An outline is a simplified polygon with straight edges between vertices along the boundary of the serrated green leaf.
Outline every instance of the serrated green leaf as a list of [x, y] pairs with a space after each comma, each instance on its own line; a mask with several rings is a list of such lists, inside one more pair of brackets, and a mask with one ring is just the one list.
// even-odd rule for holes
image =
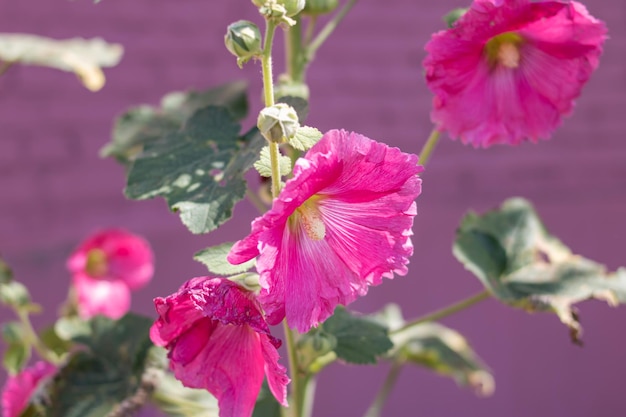
[[24, 368], [31, 356], [31, 345], [23, 342], [18, 342], [9, 344], [4, 354], [3, 361], [3, 365], [8, 374], [14, 375], [20, 372]]
[[28, 34], [0, 34], [0, 61], [11, 63], [17, 63], [49, 67], [64, 71], [74, 72], [81, 80], [84, 86], [93, 92], [99, 90], [104, 86], [105, 78], [101, 68], [114, 66], [118, 64], [123, 53], [123, 47], [119, 44], [109, 44], [99, 38], [89, 39], [76, 38], [63, 40], [59, 40]]
[[117, 118], [112, 134], [112, 140], [100, 150], [100, 154], [104, 157], [112, 156], [124, 164], [129, 164], [144, 149], [145, 145], [162, 138], [181, 129], [184, 123], [197, 111], [210, 105], [223, 107], [227, 109], [234, 120], [241, 120], [246, 116], [248, 109], [246, 93], [246, 83], [242, 81], [236, 81], [203, 91], [172, 92], [162, 98], [160, 107], [141, 105], [133, 108]]
[[95, 317], [88, 322], [90, 334], [77, 334], [71, 339], [83, 347], [74, 352], [48, 387], [40, 395], [49, 399], [45, 404], [45, 416], [50, 417], [106, 417], [121, 403], [134, 395], [140, 387], [142, 376], [145, 370], [149, 351], [152, 346], [149, 336], [149, 329], [152, 323], [151, 319], [131, 314], [127, 314], [119, 320], [114, 320], [101, 316]]
[[278, 99], [277, 102], [286, 104], [292, 107], [296, 112], [298, 116], [298, 122], [302, 125], [308, 117], [309, 107], [308, 101], [303, 98], [299, 97], [291, 96], [285, 96]]
[[13, 273], [9, 266], [1, 259], [0, 260], [0, 284], [7, 284], [13, 280]]
[[[261, 176], [266, 177], [271, 177], [272, 173], [270, 153], [269, 146], [266, 146], [261, 149], [260, 158], [254, 164], [255, 169], [258, 171]], [[289, 174], [292, 170], [291, 159], [288, 157], [280, 154], [279, 159], [279, 167], [281, 176], [285, 176]]]
[[296, 149], [303, 151], [310, 149], [314, 145], [320, 140], [323, 135], [318, 129], [306, 126], [301, 126], [297, 131], [295, 136], [289, 140], [289, 144]]
[[194, 233], [208, 233], [230, 219], [235, 204], [244, 197], [246, 189], [244, 174], [253, 164], [265, 142], [256, 128], [242, 137], [238, 136], [239, 126], [225, 108], [210, 106], [196, 112], [188, 121], [183, 130], [168, 135], [164, 138], [146, 145], [144, 152], [137, 156], [129, 171], [125, 192], [127, 197], [140, 200], [160, 196], [164, 197], [173, 211], [179, 212], [182, 222]]
[[388, 336], [387, 328], [365, 317], [354, 316], [342, 307], [338, 307], [332, 316], [323, 323], [323, 330], [327, 333], [334, 335], [336, 339], [337, 344], [334, 350], [338, 358], [342, 359], [347, 362], [357, 364], [375, 364], [378, 357], [384, 354], [394, 346]]
[[562, 243], [547, 232], [530, 203], [520, 198], [508, 200], [498, 209], [480, 216], [472, 212], [465, 216], [458, 231], [453, 251], [458, 260], [469, 270], [474, 273], [493, 295], [506, 304], [530, 311], [547, 311], [556, 313], [564, 324], [569, 327], [573, 341], [579, 342], [581, 329], [572, 305], [583, 300], [594, 298], [607, 301], [610, 305], [626, 302], [626, 273], [623, 268], [613, 273], [607, 272], [604, 266], [574, 254]]
[[206, 266], [210, 273], [226, 276], [238, 274], [245, 272], [254, 267], [256, 261], [253, 259], [242, 264], [237, 265], [233, 265], [228, 262], [226, 258], [234, 243], [230, 242], [207, 248], [194, 254], [194, 259], [202, 263]]

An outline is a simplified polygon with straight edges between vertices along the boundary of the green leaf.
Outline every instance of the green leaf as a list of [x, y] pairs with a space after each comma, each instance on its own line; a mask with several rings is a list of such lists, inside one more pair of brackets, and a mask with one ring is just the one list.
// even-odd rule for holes
[[309, 107], [308, 101], [303, 98], [294, 96], [285, 96], [278, 99], [277, 102], [286, 104], [292, 107], [296, 112], [298, 116], [298, 120], [300, 124], [303, 124], [308, 117]]
[[604, 300], [613, 305], [626, 302], [626, 270], [621, 269], [613, 273], [607, 272], [604, 266], [575, 254], [558, 240], [547, 232], [529, 201], [517, 198], [508, 200], [499, 208], [480, 216], [472, 212], [465, 216], [458, 231], [453, 251], [458, 260], [469, 270], [474, 273], [493, 295], [506, 304], [532, 312], [539, 311], [555, 312], [569, 328], [573, 342], [579, 343], [581, 330], [577, 315], [571, 306], [580, 301], [593, 298]]
[[203, 91], [172, 92], [162, 98], [160, 107], [141, 105], [133, 108], [117, 118], [112, 134], [112, 141], [103, 147], [100, 152], [101, 156], [106, 157], [112, 156], [124, 164], [129, 164], [144, 149], [145, 145], [179, 130], [183, 125], [194, 113], [202, 108], [212, 105], [225, 107], [235, 120], [241, 120], [246, 116], [248, 109], [246, 93], [246, 83], [242, 81], [236, 81]]
[[289, 144], [296, 149], [303, 151], [307, 150], [314, 146], [321, 138], [323, 135], [318, 129], [306, 126], [301, 126], [297, 131], [295, 136], [289, 140]]
[[15, 321], [11, 321], [3, 324], [2, 327], [2, 339], [8, 344], [22, 343], [26, 339], [24, 328], [21, 322]]
[[[271, 177], [272, 173], [270, 153], [269, 146], [266, 146], [261, 149], [260, 158], [254, 164], [255, 169], [258, 171], [261, 176], [266, 177]], [[291, 160], [288, 156], [280, 155], [279, 158], [279, 168], [281, 176], [286, 176], [292, 171]]]
[[12, 308], [20, 310], [30, 310], [32, 305], [30, 295], [27, 288], [22, 284], [16, 281], [11, 281], [9, 282], [0, 284], [0, 302]]
[[275, 398], [270, 391], [266, 381], [264, 381], [258, 397], [256, 402], [252, 417], [281, 417], [281, 405], [277, 402]]
[[1, 259], [0, 260], [0, 284], [7, 284], [13, 280], [13, 273], [9, 266]]
[[114, 66], [118, 64], [123, 54], [123, 47], [118, 44], [109, 44], [99, 38], [89, 39], [76, 38], [64, 40], [57, 40], [29, 34], [0, 34], [0, 60], [9, 63], [18, 63], [32, 65], [44, 66], [75, 73], [81, 80], [85, 87], [92, 91], [99, 91], [105, 85], [105, 78], [101, 68]]
[[77, 334], [71, 339], [83, 347], [76, 349], [51, 383], [41, 395], [49, 399], [45, 404], [45, 416], [50, 417], [106, 417], [121, 403], [135, 395], [141, 386], [149, 351], [152, 345], [149, 338], [149, 329], [152, 323], [151, 319], [131, 314], [127, 315], [116, 321], [102, 316], [95, 317], [88, 322], [90, 330], [89, 334]]
[[45, 346], [59, 356], [60, 356], [69, 351], [71, 344], [66, 340], [61, 339], [56, 332], [54, 325], [43, 330], [40, 335], [41, 340]]
[[140, 200], [160, 196], [164, 197], [172, 210], [179, 212], [182, 222], [194, 233], [208, 233], [230, 219], [235, 204], [244, 197], [246, 189], [244, 174], [253, 164], [265, 142], [256, 128], [242, 137], [238, 136], [239, 126], [233, 119], [228, 110], [222, 107], [209, 106], [196, 112], [188, 121], [183, 130], [168, 135], [160, 140], [147, 144], [143, 153], [138, 155], [130, 169], [125, 192], [127, 197]]
[[194, 259], [204, 264], [208, 269], [210, 273], [226, 276], [238, 274], [245, 272], [254, 267], [256, 260], [254, 259], [238, 265], [234, 265], [229, 263], [226, 258], [234, 243], [224, 243], [219, 245], [207, 248], [195, 254]]
[[216, 398], [211, 395], [208, 391], [201, 389], [195, 389], [184, 387], [171, 373], [165, 373], [160, 380], [152, 399], [153, 403], [161, 410], [171, 417], [218, 417], [219, 411]]
[[449, 28], [452, 28], [458, 19], [460, 19], [468, 10], [468, 8], [455, 8], [443, 17], [443, 20]]
[[62, 317], [58, 319], [54, 326], [54, 332], [62, 341], [72, 341], [80, 337], [87, 337], [92, 334], [92, 328], [89, 322], [81, 319], [77, 316], [70, 316], [66, 317]]
[[3, 365], [9, 375], [14, 375], [20, 372], [24, 368], [31, 356], [31, 345], [23, 342], [18, 342], [16, 343], [10, 343], [5, 351], [3, 359]]
[[389, 338], [386, 327], [379, 324], [370, 319], [353, 315], [342, 307], [338, 307], [332, 316], [323, 323], [322, 330], [335, 336], [337, 344], [334, 350], [338, 358], [342, 359], [347, 362], [357, 364], [375, 364], [378, 357], [384, 354], [394, 346]]

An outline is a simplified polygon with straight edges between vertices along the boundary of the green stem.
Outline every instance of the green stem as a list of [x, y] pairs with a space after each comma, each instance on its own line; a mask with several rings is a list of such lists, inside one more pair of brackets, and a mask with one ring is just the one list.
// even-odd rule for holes
[[312, 60], [317, 50], [326, 40], [332, 33], [339, 24], [347, 14], [357, 1], [358, 0], [349, 0], [343, 8], [326, 24], [311, 43], [307, 47], [307, 57], [308, 61]]
[[296, 24], [290, 27], [285, 35], [286, 70], [290, 77], [292, 82], [303, 82], [304, 78], [304, 60], [302, 48], [302, 24], [299, 16], [294, 17]]
[[16, 309], [16, 314], [21, 322], [23, 329], [26, 333], [26, 336], [41, 359], [56, 365], [60, 363], [60, 359], [44, 345], [34, 329], [31, 323], [27, 312], [23, 311], [17, 311]]
[[402, 368], [402, 363], [398, 361], [394, 361], [392, 364], [388, 374], [381, 388], [377, 394], [372, 404], [363, 416], [366, 417], [380, 417], [383, 407], [387, 400], [389, 395], [394, 387], [398, 377]]
[[294, 335], [293, 331], [289, 327], [285, 318], [283, 321], [289, 365], [291, 376], [291, 386], [292, 394], [290, 407], [293, 411], [292, 417], [302, 417], [302, 409], [305, 391], [304, 391], [306, 387], [301, 383], [306, 382], [301, 379], [301, 374], [298, 366]]
[[436, 146], [440, 137], [440, 131], [435, 128], [431, 133], [429, 137], [423, 147], [419, 155], [419, 163], [423, 166], [425, 166]]
[[311, 16], [309, 21], [305, 35], [304, 41], [304, 45], [310, 45], [311, 42], [313, 37], [314, 31], [315, 26], [317, 22], [317, 16]]
[[270, 142], [269, 145], [271, 166], [271, 170], [272, 176], [271, 175], [272, 183], [272, 195], [275, 200], [279, 194], [281, 187], [281, 178], [279, 161], [280, 155], [279, 145], [274, 142]]
[[269, 19], [266, 22], [266, 30], [264, 44], [264, 48], [261, 60], [264, 95], [265, 106], [268, 107], [274, 105], [273, 77], [272, 68], [272, 48], [274, 36], [276, 29], [276, 24], [273, 20]]
[[406, 323], [401, 327], [390, 332], [390, 334], [395, 334], [407, 329], [425, 322], [429, 322], [436, 321], [472, 306], [490, 297], [490, 293], [487, 289], [470, 297], [451, 305]]

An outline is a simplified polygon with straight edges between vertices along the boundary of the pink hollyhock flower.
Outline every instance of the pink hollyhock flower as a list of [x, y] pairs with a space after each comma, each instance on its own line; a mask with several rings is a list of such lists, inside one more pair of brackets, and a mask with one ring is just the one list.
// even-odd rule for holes
[[37, 362], [32, 366], [25, 369], [17, 375], [9, 377], [2, 392], [2, 405], [3, 417], [18, 417], [24, 410], [28, 404], [30, 398], [42, 381], [55, 374], [57, 370], [55, 366], [45, 362]]
[[447, 130], [452, 137], [460, 137], [462, 142], [485, 148], [498, 143], [518, 144], [527, 139], [537, 143], [539, 138], [547, 139], [561, 121], [561, 116], [570, 114], [583, 86], [597, 66], [606, 34], [605, 25], [590, 15], [582, 4], [575, 1], [475, 0], [471, 7], [455, 24], [453, 28], [435, 33], [426, 47], [428, 54], [424, 62], [427, 84], [435, 94], [431, 118], [440, 130]]
[[68, 260], [67, 266], [73, 276], [73, 283], [76, 289], [78, 297], [78, 308], [80, 316], [85, 319], [100, 314], [116, 319], [124, 315], [130, 309], [130, 291], [143, 287], [153, 276], [153, 255], [149, 244], [142, 238], [123, 230], [111, 229], [102, 231], [90, 237], [78, 247]]
[[151, 329], [151, 339], [157, 345], [166, 347], [169, 351], [170, 365], [176, 377], [187, 387], [206, 389], [217, 398], [221, 417], [250, 417], [263, 381], [263, 374], [267, 376], [269, 388], [280, 404], [287, 406], [286, 386], [289, 381], [285, 368], [278, 364], [279, 356], [277, 350], [282, 342], [271, 335], [260, 306], [253, 293], [224, 278], [198, 277], [188, 281], [175, 293], [165, 298], [155, 298], [154, 302], [159, 317]]
[[414, 252], [410, 236], [416, 209], [415, 198], [421, 193], [421, 182], [417, 175], [423, 168], [417, 164], [417, 156], [404, 153], [355, 133], [334, 130], [329, 132], [295, 164], [293, 177], [285, 185], [270, 211], [253, 221], [251, 234], [234, 245], [228, 256], [229, 263], [238, 264], [260, 255], [257, 262], [261, 288], [260, 299], [271, 324], [277, 324], [286, 316], [289, 325], [304, 333], [330, 316], [338, 304], [346, 305], [367, 292], [368, 286], [381, 284], [383, 277], [392, 278], [394, 273], [406, 275], [408, 258]]

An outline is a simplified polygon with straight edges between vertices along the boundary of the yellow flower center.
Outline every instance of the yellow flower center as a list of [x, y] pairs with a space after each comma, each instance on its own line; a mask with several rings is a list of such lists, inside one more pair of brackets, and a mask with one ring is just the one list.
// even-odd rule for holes
[[519, 49], [524, 40], [520, 35], [512, 32], [508, 32], [492, 37], [486, 44], [484, 49], [488, 60], [492, 67], [498, 64], [508, 68], [516, 68], [519, 66], [521, 58], [520, 49]]
[[86, 264], [85, 268], [88, 275], [94, 278], [98, 278], [103, 276], [107, 274], [108, 269], [107, 264], [107, 258], [105, 252], [100, 249], [92, 249], [87, 253], [87, 257]]
[[316, 203], [317, 198], [314, 196], [301, 205], [297, 210], [300, 217], [300, 221], [307, 236], [311, 239], [317, 241], [322, 240], [325, 236], [326, 230]]

